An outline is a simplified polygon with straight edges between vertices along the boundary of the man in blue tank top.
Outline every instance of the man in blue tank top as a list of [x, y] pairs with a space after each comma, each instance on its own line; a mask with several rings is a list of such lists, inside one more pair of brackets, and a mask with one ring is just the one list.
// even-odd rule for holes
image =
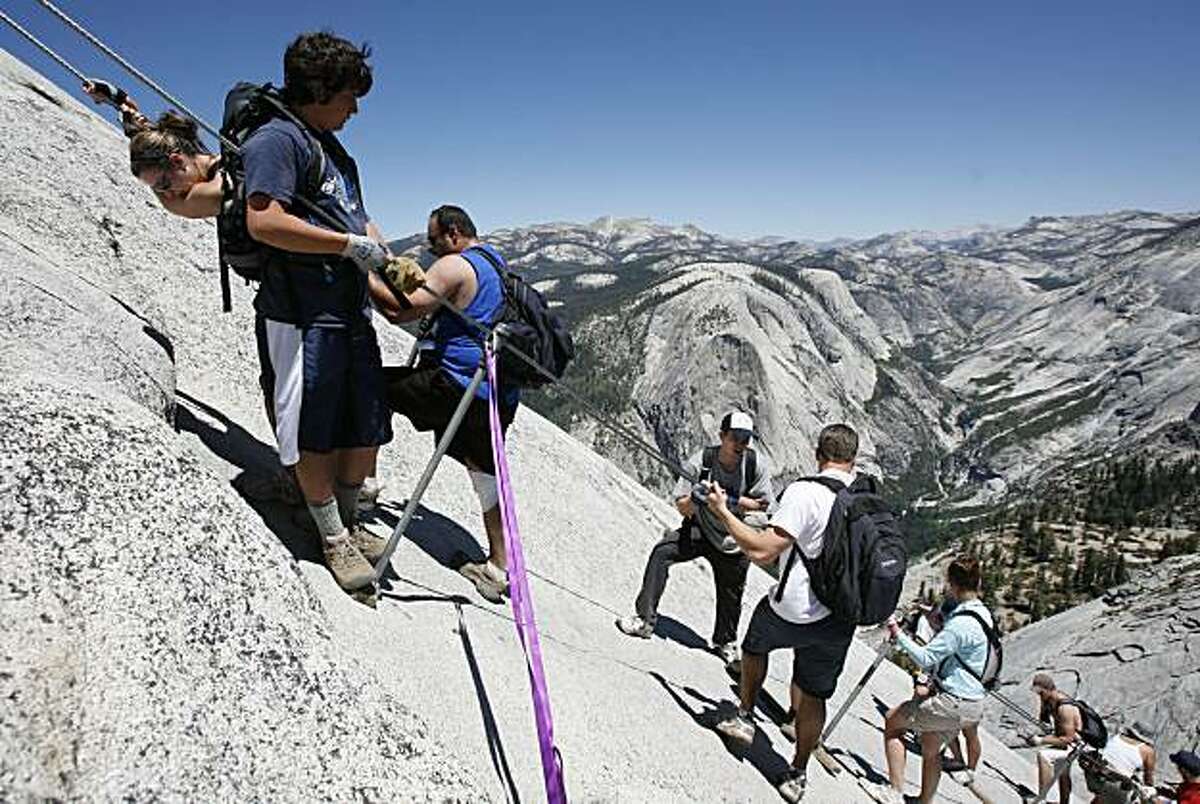
[[[388, 401], [393, 411], [407, 417], [418, 431], [432, 431], [439, 441], [483, 357], [481, 335], [462, 320], [440, 307], [434, 297], [422, 288], [409, 293], [391, 290], [373, 281], [371, 292], [377, 307], [392, 323], [401, 323], [432, 315], [432, 329], [421, 345], [421, 358], [415, 367], [384, 367]], [[504, 298], [501, 276], [492, 261], [505, 268], [504, 259], [492, 246], [480, 243], [473, 221], [462, 208], [445, 204], [432, 212], [427, 225], [429, 248], [437, 258], [425, 274], [425, 287], [448, 299], [459, 311], [490, 328], [502, 311]], [[491, 447], [488, 402], [492, 390], [486, 380], [480, 385], [446, 454], [465, 465], [479, 500], [489, 544], [487, 561], [464, 563], [459, 570], [489, 602], [501, 603], [507, 591], [507, 564]], [[499, 407], [502, 427], [506, 432], [519, 404], [517, 388], [502, 388]]]

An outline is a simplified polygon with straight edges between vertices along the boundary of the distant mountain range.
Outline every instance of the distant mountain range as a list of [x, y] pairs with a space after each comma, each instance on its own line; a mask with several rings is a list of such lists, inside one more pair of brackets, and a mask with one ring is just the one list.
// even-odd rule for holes
[[[877, 466], [904, 500], [969, 512], [1097, 458], [1152, 447], [1159, 458], [1197, 449], [1200, 390], [1194, 383], [1200, 358], [1200, 215], [1130, 211], [1080, 217], [1037, 217], [1016, 228], [979, 227], [945, 233], [904, 232], [833, 245], [766, 238], [750, 242], [723, 238], [690, 226], [668, 227], [645, 220], [603, 218], [588, 224], [555, 223], [491, 232], [487, 238], [572, 321], [581, 353], [569, 382], [675, 458], [712, 439], [722, 411], [737, 406], [755, 414], [763, 450], [780, 480], [812, 471], [812, 442], [821, 425], [840, 419], [860, 429], [865, 462]], [[570, 404], [542, 394], [530, 402], [655, 488], [667, 483], [660, 470], [587, 420]], [[401, 249], [417, 250], [420, 237], [396, 242]]]

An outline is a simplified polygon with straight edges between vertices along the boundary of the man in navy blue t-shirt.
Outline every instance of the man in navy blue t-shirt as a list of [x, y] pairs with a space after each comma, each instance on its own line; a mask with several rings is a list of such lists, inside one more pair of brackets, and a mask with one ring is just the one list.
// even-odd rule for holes
[[[381, 234], [371, 222], [364, 207], [357, 168], [334, 135], [358, 109], [357, 100], [369, 91], [372, 81], [366, 50], [328, 33], [308, 33], [292, 41], [285, 54], [283, 98], [308, 131], [286, 118], [273, 119], [249, 136], [243, 148], [247, 202], [247, 228], [254, 238], [274, 249], [254, 303], [259, 319], [259, 349], [264, 371], [264, 389], [273, 396], [276, 434], [282, 463], [295, 466], [295, 474], [322, 539], [326, 562], [339, 585], [348, 590], [370, 585], [373, 567], [387, 542], [364, 529], [357, 519], [357, 500], [364, 478], [372, 471], [379, 446], [391, 440], [390, 414], [384, 394], [380, 352], [371, 321], [367, 295], [371, 272], [390, 258]], [[324, 156], [324, 168], [316, 193], [309, 186], [308, 173], [318, 144]], [[339, 224], [340, 232], [306, 207], [306, 199]]]

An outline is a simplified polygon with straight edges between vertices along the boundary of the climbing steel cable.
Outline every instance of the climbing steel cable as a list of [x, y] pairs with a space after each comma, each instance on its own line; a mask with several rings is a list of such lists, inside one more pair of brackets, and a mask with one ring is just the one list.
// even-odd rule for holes
[[88, 83], [90, 79], [14, 20], [4, 11], [0, 9], [0, 18], [16, 31], [62, 67], [84, 83]]

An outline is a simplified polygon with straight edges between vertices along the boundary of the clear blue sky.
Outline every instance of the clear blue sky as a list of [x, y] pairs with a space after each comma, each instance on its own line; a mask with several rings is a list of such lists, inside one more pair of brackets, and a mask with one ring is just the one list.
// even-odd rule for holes
[[[1016, 224], [1030, 215], [1096, 212], [1135, 207], [1165, 210], [1200, 209], [1200, 108], [1195, 81], [1200, 74], [1200, 2], [808, 2], [460, 3], [267, 0], [181, 4], [145, 0], [63, 1], [60, 5], [214, 121], [225, 90], [237, 79], [281, 81], [281, 51], [298, 31], [324, 27], [373, 46], [376, 83], [342, 137], [362, 168], [369, 209], [390, 236], [417, 231], [434, 205], [452, 201], [466, 206], [484, 229], [556, 220], [588, 221], [600, 215], [643, 216], [741, 237], [768, 235], [822, 238], [982, 223]], [[155, 111], [162, 105], [49, 18], [33, 0], [6, 0], [4, 7], [89, 72], [116, 78]], [[0, 43], [64, 86], [71, 79], [1, 25]]]

